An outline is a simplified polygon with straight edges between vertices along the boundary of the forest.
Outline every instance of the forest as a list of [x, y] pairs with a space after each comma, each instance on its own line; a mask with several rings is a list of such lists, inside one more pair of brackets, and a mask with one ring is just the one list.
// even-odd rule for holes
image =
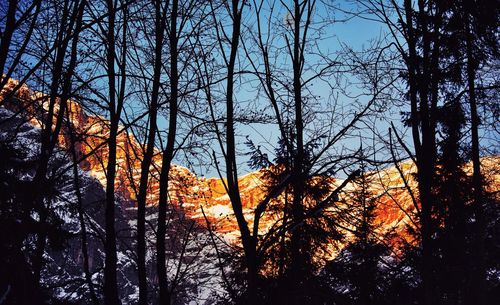
[[84, 304], [237, 305], [491, 305], [500, 303], [500, 0], [0, 0], [0, 305]]

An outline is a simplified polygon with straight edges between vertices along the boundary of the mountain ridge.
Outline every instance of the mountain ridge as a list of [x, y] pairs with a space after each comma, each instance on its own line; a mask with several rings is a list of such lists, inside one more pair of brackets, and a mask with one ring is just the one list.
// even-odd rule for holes
[[[239, 237], [238, 227], [234, 219], [229, 198], [225, 192], [222, 181], [216, 178], [198, 177], [186, 167], [172, 164], [170, 171], [169, 194], [172, 204], [182, 210], [189, 217], [202, 225], [207, 224], [202, 212], [202, 208], [214, 230], [228, 241], [234, 243]], [[405, 182], [414, 191], [416, 191], [415, 166], [409, 160], [370, 174], [376, 178], [369, 187], [377, 201], [375, 213], [375, 225], [380, 228], [378, 234], [382, 237], [392, 232], [396, 239], [393, 243], [412, 243], [413, 238], [408, 232], [408, 227], [415, 227], [416, 210]], [[102, 116], [87, 114], [77, 102], [68, 100], [68, 111], [71, 125], [81, 140], [76, 143], [77, 157], [88, 156], [78, 165], [105, 186], [106, 180], [105, 171], [107, 159], [107, 148], [105, 141], [109, 122]], [[140, 174], [141, 153], [145, 150], [133, 135], [123, 132], [123, 126], [118, 136], [116, 189], [125, 198], [134, 203]], [[253, 220], [253, 209], [266, 194], [265, 169], [246, 174], [238, 179], [246, 220], [251, 224]], [[36, 126], [42, 125], [37, 118], [38, 108], [44, 108], [44, 104], [39, 102], [43, 97], [42, 93], [31, 92], [25, 84], [16, 94], [17, 100], [21, 102], [21, 106], [13, 104], [4, 106], [11, 109], [26, 108], [31, 123]], [[147, 205], [156, 205], [158, 201], [159, 184], [158, 179], [161, 166], [161, 153], [156, 147], [150, 171], [151, 178], [148, 188]], [[500, 179], [498, 166], [500, 157], [483, 158], [484, 166], [492, 178], [493, 188], [497, 188]], [[260, 223], [259, 233], [264, 235], [277, 220], [274, 216], [267, 212]], [[66, 149], [71, 145], [66, 126], [59, 137], [59, 145]], [[19, 83], [10, 79], [0, 97], [4, 95]], [[332, 189], [342, 181], [328, 177]], [[330, 256], [334, 255], [342, 245], [335, 245]], [[353, 183], [346, 185], [345, 191], [353, 189]], [[344, 191], [340, 201], [347, 199]], [[400, 171], [405, 175], [405, 180], [401, 178]], [[350, 235], [349, 230], [345, 230], [346, 235]], [[469, 163], [466, 170], [471, 171]]]

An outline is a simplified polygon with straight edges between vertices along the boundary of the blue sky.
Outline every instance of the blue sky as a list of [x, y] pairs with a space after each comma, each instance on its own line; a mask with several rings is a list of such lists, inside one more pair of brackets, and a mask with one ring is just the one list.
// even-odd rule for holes
[[[360, 50], [369, 45], [369, 40], [376, 38], [382, 34], [383, 30], [381, 25], [372, 21], [368, 21], [358, 17], [355, 17], [344, 22], [337, 22], [328, 27], [326, 38], [319, 43], [318, 47], [324, 51], [330, 51], [332, 54], [341, 49], [341, 44], [347, 45], [355, 50]], [[260, 124], [252, 124], [251, 126], [238, 124], [236, 127], [237, 140], [240, 144], [238, 146], [238, 150], [241, 154], [250, 150], [243, 144], [247, 136], [254, 141], [257, 145], [261, 144], [271, 155], [273, 147], [277, 141], [279, 133], [276, 126]], [[243, 106], [249, 102], [252, 106], [252, 99], [255, 99], [255, 93], [244, 91], [236, 92], [236, 98]], [[314, 84], [314, 94], [324, 97], [329, 96], [330, 88], [324, 83], [318, 82]], [[253, 171], [246, 164], [249, 157], [245, 155], [242, 155], [237, 158], [240, 165], [239, 172], [240, 175]], [[194, 168], [198, 174], [202, 174], [208, 176], [218, 176], [214, 168], [209, 168], [208, 171], [204, 168], [200, 169]], [[335, 15], [335, 19], [340, 20], [346, 19], [344, 14], [338, 11]], [[343, 97], [340, 102], [347, 104], [353, 102], [349, 98]], [[360, 88], [353, 87], [348, 89], [353, 93], [361, 92]], [[325, 13], [324, 7], [320, 7], [316, 10], [320, 15]], [[212, 148], [217, 152], [220, 151], [215, 143]], [[346, 2], [341, 2], [347, 9], [350, 5]], [[353, 145], [359, 145], [357, 140]], [[180, 158], [177, 162], [183, 164]], [[331, 15], [331, 11], [325, 12]], [[222, 157], [219, 162], [223, 163]], [[281, 12], [276, 13], [281, 15]], [[277, 41], [278, 45], [281, 42]]]

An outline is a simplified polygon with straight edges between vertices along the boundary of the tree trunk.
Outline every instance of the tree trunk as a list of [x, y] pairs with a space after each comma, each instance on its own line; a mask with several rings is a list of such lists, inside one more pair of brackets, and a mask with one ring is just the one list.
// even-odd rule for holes
[[473, 169], [473, 175], [472, 179], [473, 187], [473, 201], [475, 216], [476, 217], [474, 243], [472, 247], [473, 265], [470, 281], [470, 289], [469, 293], [466, 297], [466, 304], [483, 304], [484, 299], [483, 287], [485, 287], [484, 247], [486, 232], [484, 216], [482, 178], [480, 164], [480, 154], [478, 128], [480, 123], [477, 108], [477, 100], [475, 88], [475, 79], [476, 75], [475, 60], [473, 52], [473, 40], [470, 25], [470, 15], [466, 15], [466, 44], [467, 66], [467, 78], [471, 123], [471, 150]]
[[148, 300], [147, 295], [146, 253], [145, 222], [146, 197], [148, 188], [149, 169], [151, 165], [154, 152], [155, 142], [155, 137], [157, 129], [158, 96], [159, 92], [162, 63], [162, 51], [164, 35], [164, 25], [161, 13], [161, 8], [160, 1], [155, 1], [155, 36], [156, 34], [153, 84], [151, 96], [151, 102], [149, 108], [149, 119], [150, 121], [146, 147], [146, 152], [141, 163], [141, 173], [139, 191], [137, 199], [138, 212], [137, 229], [137, 246], [138, 266], [139, 288], [139, 305], [146, 305]]
[[[2, 38], [0, 42], [0, 83], [4, 84], [3, 74], [12, 38], [14, 32], [16, 27], [16, 12], [18, 4], [18, 0], [9, 0], [9, 6], [7, 11], [5, 27], [2, 33]], [[1, 90], [3, 89], [3, 85], [0, 89]]]
[[178, 7], [178, 0], [173, 0], [172, 3], [170, 30], [169, 36], [170, 54], [170, 80], [171, 92], [169, 104], [169, 120], [168, 135], [166, 147], [163, 152], [162, 165], [160, 176], [160, 187], [158, 219], [157, 244], [157, 273], [159, 281], [159, 301], [161, 305], [169, 305], [171, 302], [171, 294], [169, 290], [166, 269], [165, 243], [166, 233], [166, 220], [168, 193], [169, 175], [170, 168], [174, 153], [177, 126], [178, 106], [178, 84], [179, 80], [178, 69], [178, 34], [177, 29]]
[[[300, 24], [301, 18], [301, 5], [298, 0], [294, 0], [294, 7], [293, 52], [293, 82], [294, 100], [296, 144], [296, 153], [292, 154], [293, 158], [293, 172], [294, 178], [292, 183], [293, 193], [291, 214], [293, 223], [300, 223], [304, 218], [303, 196], [305, 179], [304, 166], [304, 142], [303, 137], [302, 96], [301, 71], [302, 67], [301, 38]], [[300, 297], [302, 293], [299, 291], [303, 285], [302, 284], [306, 279], [305, 269], [306, 260], [307, 260], [305, 251], [303, 226], [298, 226], [291, 231], [291, 250], [290, 282], [291, 280], [290, 292], [298, 292]], [[303, 301], [298, 297], [293, 297], [293, 293], [290, 294], [292, 304], [299, 304]]]
[[[429, 85], [426, 73], [430, 71], [429, 63], [430, 45], [425, 17], [416, 22], [423, 22], [421, 31], [423, 31], [423, 55], [421, 60], [417, 55], [417, 40], [414, 25], [415, 20], [413, 12], [412, 1], [405, 0], [404, 3], [406, 22], [408, 49], [408, 56], [406, 60], [406, 64], [409, 74], [408, 83], [409, 87], [411, 110], [410, 116], [413, 141], [417, 163], [419, 197], [421, 206], [420, 225], [422, 252], [422, 265], [421, 269], [423, 293], [422, 297], [424, 305], [433, 305], [434, 299], [432, 252], [432, 182], [434, 174], [434, 169], [435, 141], [433, 125], [429, 117], [428, 91]], [[425, 5], [423, 1], [419, 0], [419, 13], [425, 15]], [[422, 64], [418, 63], [422, 60]]]
[[80, 226], [81, 242], [81, 246], [83, 258], [83, 268], [86, 282], [88, 286], [91, 300], [93, 305], [99, 305], [99, 303], [94, 287], [92, 280], [92, 275], [90, 270], [88, 248], [87, 233], [87, 229], [85, 221], [85, 212], [83, 207], [83, 203], [81, 191], [81, 187], [77, 161], [78, 159], [76, 151], [76, 141], [73, 127], [70, 121], [69, 112], [67, 112], [67, 123], [68, 133], [70, 137], [70, 146], [71, 154], [73, 161], [72, 167], [73, 171], [74, 184], [77, 200], [77, 206], [78, 218]]
[[105, 211], [105, 255], [104, 278], [104, 300], [106, 305], [116, 305], [120, 304], [117, 283], [117, 253], [115, 223], [115, 183], [116, 169], [117, 137], [118, 125], [120, 112], [117, 106], [116, 100], [115, 71], [115, 14], [114, 1], [107, 0], [108, 17], [107, 46], [107, 54], [106, 59], [108, 78], [110, 122], [108, 142], [108, 161], [106, 171]]
[[241, 235], [247, 270], [247, 303], [252, 305], [257, 298], [256, 294], [257, 276], [255, 236], [252, 237], [246, 221], [243, 214], [243, 210], [238, 183], [238, 175], [236, 159], [236, 150], [234, 122], [234, 73], [237, 53], [239, 45], [242, 9], [238, 0], [233, 0], [231, 9], [233, 25], [232, 26], [232, 34], [230, 44], [230, 57], [229, 57], [226, 87], [226, 111], [227, 115], [226, 130], [226, 173], [228, 192]]

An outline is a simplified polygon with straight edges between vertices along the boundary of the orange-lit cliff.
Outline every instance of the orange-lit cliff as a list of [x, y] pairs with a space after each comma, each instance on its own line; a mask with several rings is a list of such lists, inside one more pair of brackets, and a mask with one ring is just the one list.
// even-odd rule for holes
[[[169, 194], [172, 203], [175, 207], [184, 211], [186, 215], [204, 226], [206, 222], [201, 211], [202, 207], [215, 231], [230, 241], [236, 241], [239, 235], [237, 225], [232, 213], [231, 205], [221, 180], [214, 178], [200, 178], [185, 167], [173, 165], [170, 171]], [[408, 228], [417, 225], [416, 209], [410, 195], [405, 186], [405, 179], [412, 190], [416, 190], [415, 167], [410, 161], [398, 165], [405, 176], [404, 180], [395, 166], [371, 174], [370, 191], [376, 203], [375, 216], [375, 228], [381, 237], [393, 232], [390, 242], [394, 245], [404, 242], [412, 242], [412, 236], [406, 232]], [[100, 116], [87, 114], [77, 102], [70, 101], [68, 105], [70, 122], [79, 139], [76, 144], [77, 154], [80, 158], [86, 156], [79, 164], [81, 168], [87, 171], [104, 185], [106, 181], [105, 171], [107, 159], [107, 146], [105, 142], [110, 122]], [[116, 190], [133, 205], [140, 175], [140, 163], [145, 149], [129, 131], [122, 129], [118, 138]], [[257, 171], [241, 177], [239, 182], [245, 215], [250, 223], [253, 219], [253, 209], [265, 195], [264, 171]], [[17, 111], [25, 108], [33, 125], [41, 126], [39, 112], [43, 107], [44, 95], [31, 91], [24, 85], [16, 94], [16, 104], [3, 105]], [[159, 183], [158, 179], [161, 162], [160, 152], [156, 150], [151, 169], [151, 176], [147, 201], [150, 206], [158, 204]], [[483, 158], [483, 168], [492, 188], [498, 189], [500, 174], [499, 157]], [[263, 235], [276, 221], [276, 217], [271, 213], [265, 213], [260, 223], [259, 230]], [[69, 148], [70, 142], [66, 126], [59, 138], [60, 147]], [[10, 80], [0, 97], [5, 96], [18, 82]], [[342, 181], [329, 178], [321, 180], [329, 185], [332, 189]], [[332, 245], [331, 255], [343, 245]], [[343, 201], [350, 200], [345, 193], [339, 198]], [[348, 191], [355, 186], [349, 183], [344, 190]], [[465, 168], [471, 172], [470, 165]], [[348, 238], [350, 233], [346, 230]]]

